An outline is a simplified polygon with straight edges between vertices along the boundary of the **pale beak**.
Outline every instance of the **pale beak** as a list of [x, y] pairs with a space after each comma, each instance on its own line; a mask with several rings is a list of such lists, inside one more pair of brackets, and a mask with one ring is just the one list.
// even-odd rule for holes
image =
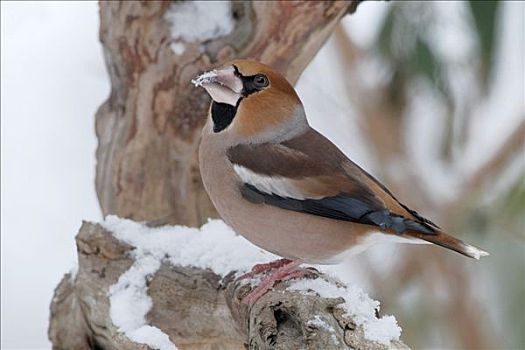
[[241, 95], [243, 88], [242, 80], [237, 76], [233, 66], [228, 66], [228, 67], [203, 73], [203, 74], [192, 80], [192, 83], [196, 86], [202, 86], [208, 93], [215, 102], [224, 103], [235, 106], [242, 95]]

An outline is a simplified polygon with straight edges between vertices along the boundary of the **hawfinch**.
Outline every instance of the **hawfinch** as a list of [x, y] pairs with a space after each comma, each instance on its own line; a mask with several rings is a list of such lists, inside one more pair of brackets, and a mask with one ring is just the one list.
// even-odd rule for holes
[[200, 169], [205, 188], [221, 217], [237, 232], [256, 245], [284, 258], [263, 268], [278, 268], [249, 295], [251, 302], [264, 294], [278, 280], [293, 276], [295, 268], [301, 263], [330, 264], [339, 262], [346, 256], [362, 251], [372, 244], [386, 241], [414, 243], [430, 242], [476, 259], [488, 253], [442, 232], [438, 226], [402, 203], [380, 182], [345, 156], [333, 143], [309, 126], [302, 103], [291, 84], [279, 73], [268, 66], [252, 60], [234, 60], [221, 68], [205, 73], [192, 81], [197, 86], [202, 86], [212, 98], [208, 121], [203, 128], [199, 151]]

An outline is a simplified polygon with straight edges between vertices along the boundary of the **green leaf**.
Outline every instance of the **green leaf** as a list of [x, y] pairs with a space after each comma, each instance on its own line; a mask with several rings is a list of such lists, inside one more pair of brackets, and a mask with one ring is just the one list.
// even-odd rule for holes
[[522, 216], [525, 211], [525, 173], [518, 177], [517, 182], [513, 184], [509, 190], [506, 194], [504, 198], [504, 204], [506, 208], [506, 214], [509, 216], [523, 217]]
[[377, 45], [379, 50], [384, 57], [388, 59], [391, 59], [393, 55], [392, 48], [392, 39], [394, 30], [395, 12], [396, 11], [394, 6], [391, 7], [384, 21], [383, 20], [383, 25], [379, 33], [377, 40]]
[[418, 38], [416, 43], [414, 55], [415, 64], [415, 68], [429, 79], [432, 84], [446, 99], [450, 98], [449, 93], [444, 83], [443, 71], [440, 62], [436, 58], [434, 54], [430, 48], [427, 43], [420, 38]]
[[486, 91], [487, 89], [493, 63], [495, 44], [496, 21], [499, 5], [499, 1], [493, 0], [486, 1], [474, 0], [470, 0], [469, 3], [474, 20], [478, 39], [481, 50], [481, 76], [484, 89]]

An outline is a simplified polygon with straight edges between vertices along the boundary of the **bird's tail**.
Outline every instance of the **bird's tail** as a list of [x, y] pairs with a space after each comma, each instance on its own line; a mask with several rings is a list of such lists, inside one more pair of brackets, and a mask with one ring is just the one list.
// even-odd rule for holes
[[461, 254], [469, 257], [478, 260], [483, 256], [487, 256], [490, 254], [485, 251], [474, 246], [464, 242], [450, 235], [443, 232], [437, 231], [433, 234], [427, 234], [415, 231], [409, 231], [408, 235], [421, 239], [440, 246], [449, 249], [453, 250]]

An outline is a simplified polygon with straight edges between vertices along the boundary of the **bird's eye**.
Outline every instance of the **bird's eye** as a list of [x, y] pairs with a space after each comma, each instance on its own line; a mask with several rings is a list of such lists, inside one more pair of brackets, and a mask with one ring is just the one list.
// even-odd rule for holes
[[257, 74], [254, 78], [254, 83], [255, 87], [259, 88], [263, 88], [267, 86], [268, 86], [269, 82], [268, 78], [265, 75], [261, 74]]

